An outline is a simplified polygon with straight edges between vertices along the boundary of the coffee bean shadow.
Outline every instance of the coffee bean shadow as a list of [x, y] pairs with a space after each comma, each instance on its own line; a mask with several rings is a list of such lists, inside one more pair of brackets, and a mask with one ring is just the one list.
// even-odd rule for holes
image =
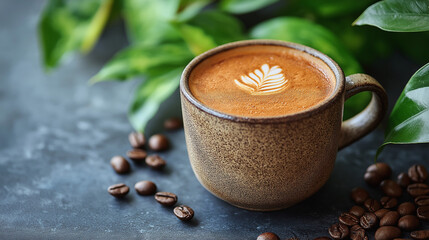
[[182, 221], [183, 224], [190, 227], [196, 227], [198, 226], [200, 222], [199, 221], [196, 217], [193, 217], [191, 220], [187, 221]]
[[134, 201], [134, 197], [129, 193], [127, 196], [120, 198], [116, 198], [114, 199], [115, 205], [122, 207], [125, 206], [130, 206], [129, 204], [133, 202]]

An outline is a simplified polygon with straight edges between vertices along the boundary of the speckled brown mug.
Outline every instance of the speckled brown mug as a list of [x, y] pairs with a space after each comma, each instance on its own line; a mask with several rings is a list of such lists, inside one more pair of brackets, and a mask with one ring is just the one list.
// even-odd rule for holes
[[[328, 179], [332, 171], [338, 150], [352, 143], [374, 129], [383, 118], [387, 107], [387, 96], [381, 85], [373, 78], [364, 74], [355, 74], [345, 78], [342, 70], [337, 63], [321, 52], [299, 44], [272, 40], [248, 40], [223, 45], [208, 51], [198, 56], [190, 62], [183, 72], [180, 83], [182, 109], [186, 141], [190, 162], [196, 177], [205, 188], [219, 198], [235, 206], [250, 210], [267, 211], [285, 208], [304, 200], [320, 189]], [[203, 60], [226, 50], [248, 45], [273, 45], [296, 49], [310, 54], [326, 63], [335, 75], [335, 86], [332, 94], [320, 103], [301, 112], [282, 116], [258, 118], [232, 116], [207, 107], [192, 95], [188, 83], [190, 72]], [[368, 106], [361, 113], [342, 123], [344, 100], [361, 91], [372, 91], [372, 99]]]

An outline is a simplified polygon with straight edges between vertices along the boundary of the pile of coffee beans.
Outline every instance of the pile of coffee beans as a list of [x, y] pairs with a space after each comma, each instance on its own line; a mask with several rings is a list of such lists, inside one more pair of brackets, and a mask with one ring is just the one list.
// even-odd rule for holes
[[[156, 154], [148, 155], [145, 150], [146, 142], [146, 137], [141, 133], [131, 132], [128, 137], [130, 144], [133, 148], [126, 153], [127, 157], [137, 164], [145, 163], [153, 169], [160, 170], [164, 168], [167, 162], [160, 156]], [[178, 198], [176, 194], [169, 192], [157, 192], [157, 187], [154, 182], [147, 180], [137, 182], [134, 186], [135, 190], [139, 195], [146, 196], [154, 195], [154, 199], [163, 206], [169, 207], [174, 206], [177, 202]], [[164, 135], [160, 134], [155, 134], [149, 138], [148, 145], [151, 150], [159, 152], [167, 150], [170, 145], [168, 138]], [[126, 174], [131, 172], [131, 166], [127, 159], [122, 156], [115, 156], [111, 159], [110, 163], [114, 171], [119, 174]], [[178, 205], [173, 210], [174, 215], [179, 219], [184, 221], [188, 221], [192, 219], [194, 215], [194, 210], [188, 206], [184, 205]], [[124, 198], [129, 192], [130, 188], [125, 183], [118, 183], [108, 187], [108, 192], [113, 196], [117, 198]], [[174, 130], [182, 128], [182, 120], [177, 118], [172, 118], [164, 121], [164, 127], [168, 130]]]
[[[369, 193], [363, 188], [359, 187], [354, 188], [351, 192], [351, 198], [356, 205], [352, 207], [349, 211], [341, 214], [338, 218], [339, 222], [332, 225], [328, 230], [330, 236], [334, 239], [347, 239], [349, 238], [353, 240], [368, 239], [370, 235], [374, 234], [375, 240], [380, 240], [399, 239], [408, 232], [410, 237], [414, 239], [429, 239], [429, 230], [417, 230], [420, 226], [420, 221], [429, 219], [429, 187], [425, 182], [428, 177], [427, 169], [421, 165], [414, 165], [409, 168], [407, 173], [403, 172], [398, 175], [396, 181], [390, 179], [392, 174], [392, 170], [388, 164], [379, 162], [368, 167], [364, 176], [364, 180], [369, 186], [378, 187], [385, 196], [378, 200], [371, 197]], [[329, 239], [331, 238], [325, 237], [322, 239]], [[407, 196], [404, 192], [408, 192]]]
[[[402, 237], [407, 235], [413, 239], [420, 240], [429, 239], [429, 229], [425, 229], [417, 230], [421, 227], [420, 222], [429, 220], [429, 185], [427, 185], [428, 173], [426, 169], [423, 165], [413, 165], [405, 172], [398, 174], [396, 181], [390, 179], [392, 173], [392, 169], [388, 164], [380, 162], [369, 166], [364, 175], [364, 179], [367, 184], [372, 187], [377, 187], [385, 195], [378, 200], [371, 197], [367, 190], [361, 187], [357, 187], [352, 190], [350, 196], [353, 201], [356, 205], [352, 206], [349, 211], [341, 214], [338, 219], [338, 223], [331, 225], [328, 230], [330, 237], [325, 236], [314, 238], [314, 240], [346, 239], [357, 240], [365, 240], [372, 239], [371, 235], [376, 240], [408, 239]], [[271, 232], [265, 232], [258, 236], [256, 240], [281, 240], [276, 234]]]

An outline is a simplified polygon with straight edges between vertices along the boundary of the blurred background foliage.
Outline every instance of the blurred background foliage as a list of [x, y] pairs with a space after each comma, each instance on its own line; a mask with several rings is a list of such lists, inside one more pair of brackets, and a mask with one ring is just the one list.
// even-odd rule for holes
[[[130, 45], [116, 54], [89, 82], [93, 83], [112, 80], [124, 81], [137, 77], [142, 77], [142, 82], [136, 89], [134, 99], [130, 105], [129, 116], [130, 122], [136, 130], [143, 131], [147, 123], [156, 113], [160, 104], [177, 89], [182, 70], [193, 57], [219, 45], [234, 41], [246, 39], [275, 39], [294, 42], [306, 45], [325, 53], [339, 63], [346, 75], [365, 71], [362, 67], [391, 54], [393, 50], [398, 51], [420, 64], [429, 62], [428, 46], [429, 40], [429, 32], [405, 33], [394, 33], [367, 26], [353, 27], [352, 23], [360, 16], [361, 25], [367, 24], [377, 26], [377, 22], [373, 23], [361, 21], [368, 19], [377, 20], [378, 16], [369, 10], [392, 9], [400, 14], [402, 10], [415, 11], [405, 4], [417, 3], [416, 12], [424, 0], [411, 0], [400, 3], [396, 0], [385, 0], [376, 4], [374, 0], [292, 0], [286, 1], [272, 0], [87, 0], [49, 0], [41, 16], [39, 24], [39, 37], [45, 68], [49, 70], [58, 66], [63, 56], [67, 53], [77, 50], [85, 53], [91, 50], [105, 27], [111, 21], [123, 19]], [[354, 96], [346, 102], [344, 116], [346, 120], [362, 110], [368, 103], [371, 95], [365, 92]], [[379, 5], [379, 3], [394, 4], [398, 9]]]

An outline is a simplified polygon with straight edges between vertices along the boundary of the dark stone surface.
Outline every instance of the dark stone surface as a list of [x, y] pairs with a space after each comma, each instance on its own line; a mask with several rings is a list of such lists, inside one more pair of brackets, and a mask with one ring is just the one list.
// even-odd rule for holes
[[[214, 197], [202, 187], [194, 176], [188, 161], [183, 130], [165, 133], [172, 140], [172, 150], [159, 154], [169, 162], [164, 171], [158, 172], [143, 166], [132, 165], [132, 172], [127, 175], [116, 175], [108, 162], [113, 155], [123, 154], [130, 149], [127, 136], [131, 129], [126, 117], [127, 108], [137, 81], [122, 83], [110, 82], [88, 87], [87, 80], [119, 49], [127, 44], [120, 24], [116, 24], [105, 33], [102, 40], [90, 55], [73, 57], [66, 60], [66, 64], [49, 74], [43, 72], [37, 43], [36, 26], [43, 1], [1, 1], [0, 6], [0, 208], [0, 239], [255, 239], [262, 232], [273, 231], [283, 238], [296, 237], [311, 239], [317, 236], [328, 235], [327, 228], [337, 221], [338, 215], [352, 206], [349, 196], [350, 190], [356, 186], [362, 186], [370, 190], [374, 197], [381, 197], [379, 192], [366, 186], [362, 177], [367, 166], [372, 163], [375, 152], [383, 137], [382, 127], [339, 153], [333, 173], [327, 184], [315, 195], [303, 202], [286, 210], [274, 212], [252, 212], [236, 208]], [[368, 69], [383, 83], [390, 95], [391, 104], [399, 95], [400, 91], [417, 67], [397, 55], [391, 59], [379, 63]], [[136, 182], [144, 179], [155, 181], [160, 191], [175, 192], [179, 198], [178, 204], [187, 204], [195, 210], [195, 218], [186, 224], [177, 219], [170, 208], [162, 207], [151, 197], [138, 196], [132, 187]], [[428, 144], [410, 146], [388, 146], [380, 158], [391, 165], [395, 175], [407, 169], [411, 164], [420, 163], [428, 166]], [[107, 186], [120, 182], [128, 184], [132, 189], [126, 199], [120, 200], [114, 198], [107, 193]], [[180, 113], [177, 93], [165, 104], [157, 119]], [[163, 132], [154, 120], [151, 124], [148, 133]]]

